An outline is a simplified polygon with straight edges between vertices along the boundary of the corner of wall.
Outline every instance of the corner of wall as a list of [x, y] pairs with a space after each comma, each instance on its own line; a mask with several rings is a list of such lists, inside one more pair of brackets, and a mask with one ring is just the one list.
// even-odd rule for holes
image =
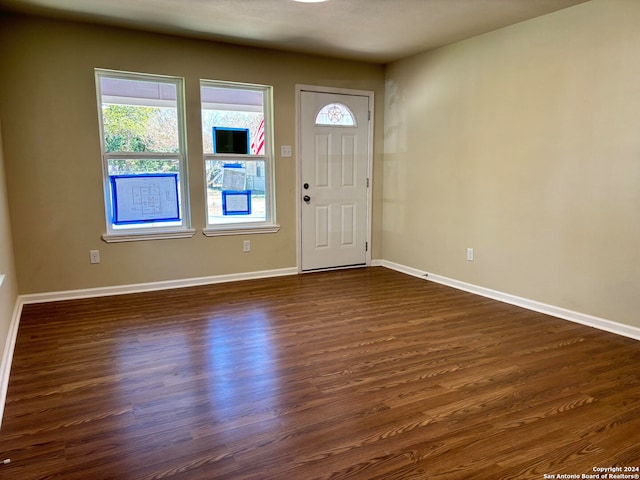
[[0, 345], [2, 349], [0, 353], [0, 423], [5, 402], [14, 347], [17, 334], [17, 329], [22, 307], [18, 291], [17, 275], [15, 265], [8, 204], [7, 187], [4, 170], [4, 157], [1, 127], [0, 129]]
[[1, 426], [8, 388], [12, 361], [17, 335], [19, 322], [22, 310], [22, 303], [19, 298], [16, 301], [10, 321], [8, 333], [5, 340], [0, 363], [0, 426]]

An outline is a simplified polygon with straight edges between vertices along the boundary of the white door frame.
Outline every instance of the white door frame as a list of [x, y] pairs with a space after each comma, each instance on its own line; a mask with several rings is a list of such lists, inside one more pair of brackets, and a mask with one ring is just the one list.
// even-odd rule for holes
[[368, 178], [367, 199], [366, 240], [368, 248], [366, 250], [366, 266], [371, 266], [371, 255], [372, 247], [371, 243], [372, 221], [373, 154], [374, 110], [374, 92], [370, 91], [300, 84], [296, 84], [295, 97], [296, 127], [296, 187], [295, 191], [296, 211], [296, 235], [297, 265], [298, 273], [302, 273], [302, 231], [301, 227], [302, 181], [301, 177], [302, 165], [301, 149], [302, 141], [301, 108], [301, 93], [305, 91], [319, 93], [337, 94], [363, 96], [368, 97], [369, 101], [370, 119], [368, 125], [367, 174]]

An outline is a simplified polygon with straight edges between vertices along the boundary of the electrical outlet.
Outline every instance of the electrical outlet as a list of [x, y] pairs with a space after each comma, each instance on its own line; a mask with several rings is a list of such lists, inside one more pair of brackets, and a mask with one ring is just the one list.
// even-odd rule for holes
[[282, 145], [281, 148], [281, 157], [286, 158], [292, 157], [292, 146], [288, 145]]
[[243, 243], [243, 252], [249, 252], [251, 251], [251, 247], [250, 240], [244, 240]]
[[473, 261], [474, 259], [474, 249], [472, 248], [467, 248], [467, 252], [466, 257], [467, 261]]
[[93, 264], [99, 264], [100, 262], [100, 254], [99, 250], [90, 250], [90, 263]]

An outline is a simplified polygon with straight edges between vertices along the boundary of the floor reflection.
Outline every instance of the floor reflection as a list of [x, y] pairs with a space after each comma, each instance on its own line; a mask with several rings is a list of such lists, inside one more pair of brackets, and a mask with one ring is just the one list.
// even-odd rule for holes
[[[264, 400], [264, 390], [273, 392], [279, 387], [275, 368], [276, 354], [272, 336], [270, 321], [265, 313], [259, 310], [253, 310], [234, 317], [214, 318], [209, 321], [207, 344], [207, 365], [211, 381], [209, 387], [211, 398], [218, 409], [224, 406], [232, 408], [235, 404]], [[233, 323], [233, 327], [229, 328], [229, 323]]]

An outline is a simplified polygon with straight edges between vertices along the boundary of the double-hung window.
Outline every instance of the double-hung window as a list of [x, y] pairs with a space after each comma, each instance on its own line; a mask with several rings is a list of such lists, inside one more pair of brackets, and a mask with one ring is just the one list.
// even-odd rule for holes
[[108, 242], [163, 238], [175, 238], [192, 236], [195, 232], [190, 227], [188, 199], [185, 137], [184, 92], [183, 78], [103, 70], [96, 70], [96, 79], [99, 109], [107, 234], [102, 237]]
[[206, 227], [204, 233], [209, 236], [248, 233], [270, 233], [278, 231], [278, 226], [275, 222], [274, 176], [272, 133], [272, 114], [271, 110], [272, 90], [269, 86], [202, 80], [200, 86], [203, 147], [205, 169]]

